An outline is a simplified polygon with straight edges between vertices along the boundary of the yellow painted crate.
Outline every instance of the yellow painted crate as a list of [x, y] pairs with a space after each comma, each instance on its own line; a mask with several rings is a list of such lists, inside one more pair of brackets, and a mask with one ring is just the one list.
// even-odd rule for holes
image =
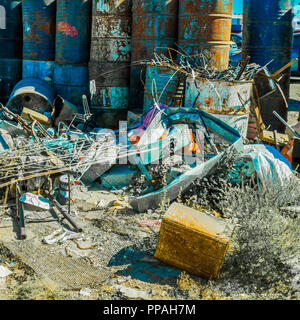
[[155, 257], [163, 262], [198, 276], [208, 279], [215, 280], [217, 279], [221, 268], [229, 245], [229, 241], [233, 231], [234, 226], [220, 219], [211, 216], [178, 203], [173, 203], [168, 210], [162, 222], [158, 243], [155, 254]]

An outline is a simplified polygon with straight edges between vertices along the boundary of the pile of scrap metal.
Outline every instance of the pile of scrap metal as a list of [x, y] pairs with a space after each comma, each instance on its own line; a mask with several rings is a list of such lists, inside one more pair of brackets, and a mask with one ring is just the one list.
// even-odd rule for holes
[[300, 164], [297, 147], [300, 134], [300, 109], [298, 123], [292, 127], [287, 124], [288, 97], [285, 89], [286, 85], [282, 86], [282, 76], [290, 66], [299, 59], [295, 59], [272, 74], [267, 68], [271, 61], [264, 66], [249, 64], [250, 56], [236, 66], [230, 65], [228, 69], [221, 72], [214, 65], [213, 55], [206, 49], [200, 55], [188, 56], [176, 50], [168, 48], [169, 57], [162, 53], [158, 54], [158, 50], [167, 48], [159, 48], [154, 54], [154, 59], [147, 64], [144, 105], [144, 113], [148, 111], [149, 107], [158, 100], [168, 105], [183, 106], [193, 108], [197, 108], [212, 114], [237, 129], [243, 137], [247, 138], [254, 143], [260, 143], [272, 145], [288, 159], [294, 170]]
[[[244, 141], [248, 133], [247, 129], [253, 101], [253, 78], [265, 68], [245, 61], [222, 72], [217, 71], [210, 63], [212, 57], [206, 50], [196, 58], [178, 54], [176, 61], [161, 54], [154, 53], [154, 60], [147, 65], [144, 100], [144, 116], [128, 112], [128, 121], [120, 122], [119, 130], [93, 127], [87, 97], [83, 96], [83, 112], [79, 113], [79, 108], [60, 97], [55, 98], [50, 94], [42, 80], [32, 79], [34, 85], [30, 86], [30, 79], [16, 86], [6, 107], [1, 105], [2, 119], [0, 123], [0, 187], [3, 213], [9, 198], [16, 200], [16, 216], [19, 220], [21, 238], [26, 238], [23, 203], [36, 203], [37, 206], [54, 205], [77, 231], [82, 230], [70, 217], [70, 183], [82, 184], [88, 187], [95, 185], [108, 189], [128, 188], [136, 175], [142, 175], [145, 182], [141, 191], [131, 194], [130, 201], [132, 208], [138, 212], [143, 212], [151, 208], [157, 208], [165, 196], [171, 201], [177, 198], [180, 192], [185, 192], [195, 179], [202, 178], [212, 173], [226, 152], [234, 149], [248, 166], [244, 173], [248, 176], [256, 174], [261, 183], [273, 183], [290, 178], [293, 174], [289, 162], [275, 149], [257, 145], [244, 146]], [[164, 180], [160, 179], [159, 183], [149, 168], [153, 165], [159, 165], [169, 163], [169, 169]]]

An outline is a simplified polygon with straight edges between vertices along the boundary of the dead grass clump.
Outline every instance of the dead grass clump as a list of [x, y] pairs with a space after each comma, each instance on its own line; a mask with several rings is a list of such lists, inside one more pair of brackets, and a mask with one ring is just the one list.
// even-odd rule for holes
[[271, 186], [266, 188], [259, 193], [249, 186], [232, 188], [226, 192], [222, 202], [223, 213], [226, 218], [234, 221], [237, 225], [232, 240], [232, 244], [233, 250], [229, 250], [223, 269], [229, 278], [232, 277], [238, 280], [248, 292], [263, 294], [265, 298], [269, 296], [272, 300], [276, 295], [278, 298], [283, 297], [293, 298], [295, 295], [295, 288], [291, 285], [295, 275], [292, 270], [293, 266], [290, 262], [300, 257], [300, 220], [299, 216], [293, 218], [283, 213], [279, 207], [291, 205], [292, 202], [300, 204], [300, 192], [294, 192], [292, 201], [291, 198], [291, 187], [295, 189], [295, 185], [291, 186], [290, 183], [279, 189], [278, 186]]

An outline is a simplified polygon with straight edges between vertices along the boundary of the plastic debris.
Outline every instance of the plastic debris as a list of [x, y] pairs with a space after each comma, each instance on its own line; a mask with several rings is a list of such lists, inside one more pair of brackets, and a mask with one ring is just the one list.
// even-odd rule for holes
[[128, 298], [133, 299], [151, 300], [152, 296], [148, 293], [144, 291], [131, 288], [121, 285], [116, 285], [115, 288], [116, 289]]
[[87, 297], [91, 295], [91, 289], [89, 288], [84, 288], [82, 289], [81, 289], [79, 294], [82, 296], [86, 296]]
[[12, 273], [7, 267], [3, 266], [0, 265], [0, 278], [4, 278], [11, 274]]
[[19, 198], [20, 202], [21, 202], [27, 205], [27, 209], [29, 207], [34, 210], [39, 209], [46, 210], [50, 210], [51, 206], [51, 204], [49, 200], [41, 196], [30, 193], [25, 193]]
[[68, 240], [77, 239], [83, 239], [83, 235], [80, 233], [76, 233], [63, 228], [60, 229], [55, 231], [47, 237], [43, 238], [42, 242], [49, 245], [56, 243], [62, 243]]

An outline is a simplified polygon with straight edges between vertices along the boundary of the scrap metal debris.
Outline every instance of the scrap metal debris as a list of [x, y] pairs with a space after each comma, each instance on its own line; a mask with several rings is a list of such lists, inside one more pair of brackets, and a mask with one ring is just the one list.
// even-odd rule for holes
[[[167, 48], [157, 48], [154, 52], [154, 58], [146, 63], [147, 71], [144, 114], [128, 112], [128, 121], [120, 124], [119, 130], [94, 126], [87, 96], [83, 94], [82, 99], [84, 114], [79, 113], [79, 108], [59, 95], [54, 99], [52, 113], [49, 117], [29, 108], [20, 109], [18, 114], [0, 104], [2, 115], [0, 122], [0, 163], [1, 217], [14, 217], [19, 226], [19, 239], [31, 239], [26, 223], [43, 223], [50, 226], [39, 235], [39, 239], [47, 248], [57, 247], [65, 258], [80, 259], [86, 263], [92, 264], [90, 257], [100, 256], [112, 233], [127, 240], [141, 241], [153, 237], [151, 247], [153, 255], [156, 248], [156, 258], [169, 264], [205, 277], [216, 279], [223, 262], [232, 231], [226, 233], [221, 253], [214, 257], [219, 261], [199, 271], [198, 263], [201, 257], [210, 255], [201, 247], [187, 255], [176, 254], [179, 246], [176, 242], [178, 235], [186, 237], [190, 228], [195, 234], [202, 228], [200, 222], [192, 228], [192, 218], [201, 215], [212, 235], [212, 241], [218, 242], [220, 237], [213, 227], [226, 225], [219, 202], [223, 195], [223, 185], [242, 184], [249, 180], [260, 193], [264, 185], [282, 183], [293, 177], [299, 183], [292, 170], [292, 157], [280, 153], [280, 137], [274, 134], [275, 143], [270, 142], [275, 148], [258, 144], [266, 132], [259, 113], [259, 98], [255, 94], [254, 77], [267, 67], [244, 61], [223, 71], [218, 71], [214, 66], [212, 53], [205, 49], [198, 56], [189, 56], [179, 51], [167, 47], [169, 55], [160, 51]], [[174, 234], [167, 230], [178, 217], [167, 220], [166, 207], [170, 207], [169, 214], [175, 207], [181, 207], [181, 230]], [[129, 298], [151, 298], [147, 293], [118, 285], [114, 288]], [[91, 228], [99, 228], [106, 234], [104, 243], [99, 243], [98, 235], [90, 237]], [[187, 203], [194, 203], [200, 211], [172, 203], [178, 200], [180, 196]], [[96, 189], [116, 196], [108, 201], [99, 191], [95, 198], [89, 197]], [[281, 209], [298, 213], [299, 205]], [[89, 297], [90, 289], [81, 289], [81, 295]], [[293, 135], [293, 139], [298, 138], [297, 131], [287, 125]], [[248, 126], [258, 129], [249, 136]], [[191, 256], [198, 266], [187, 264]], [[150, 262], [148, 256], [137, 263]], [[207, 213], [208, 201], [213, 210]], [[194, 239], [188, 238], [189, 243], [194, 246]], [[170, 258], [169, 252], [170, 247], [174, 252]], [[133, 220], [137, 213], [142, 217]], [[91, 84], [92, 94], [95, 89]], [[113, 257], [107, 256], [107, 261]], [[256, 144], [249, 144], [255, 140]]]

